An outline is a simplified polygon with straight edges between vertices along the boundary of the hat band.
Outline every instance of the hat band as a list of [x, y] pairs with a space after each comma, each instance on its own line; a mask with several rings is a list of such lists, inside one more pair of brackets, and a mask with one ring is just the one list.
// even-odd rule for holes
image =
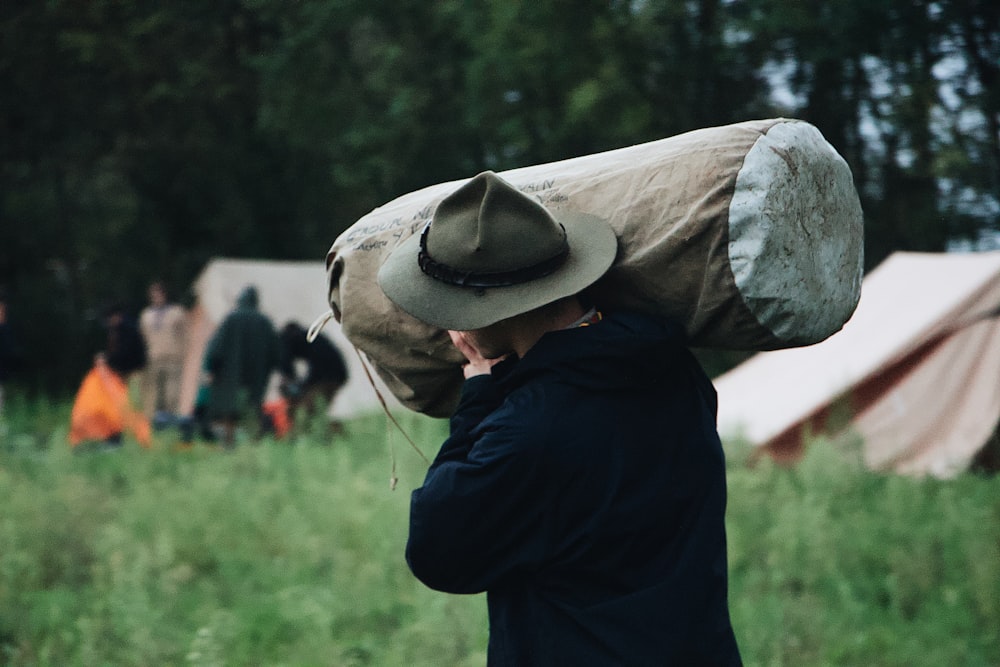
[[505, 287], [520, 284], [549, 275], [557, 270], [565, 261], [569, 253], [569, 248], [564, 227], [560, 224], [563, 234], [562, 244], [557, 254], [534, 265], [507, 271], [491, 272], [480, 272], [459, 270], [433, 259], [427, 249], [427, 235], [431, 225], [428, 223], [421, 232], [418, 264], [423, 273], [434, 279], [447, 284], [463, 287], [480, 288]]

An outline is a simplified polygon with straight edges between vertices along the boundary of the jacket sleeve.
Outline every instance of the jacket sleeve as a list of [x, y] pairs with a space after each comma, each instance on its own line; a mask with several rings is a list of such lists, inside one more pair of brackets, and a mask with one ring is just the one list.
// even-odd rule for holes
[[544, 556], [542, 521], [545, 505], [545, 473], [532, 442], [538, 438], [537, 430], [525, 427], [533, 421], [505, 406], [498, 409], [499, 393], [491, 376], [480, 376], [466, 381], [460, 403], [452, 420], [452, 432], [429, 469], [424, 484], [413, 492], [411, 500], [410, 529], [406, 552], [407, 561], [415, 576], [431, 588], [452, 593], [475, 593], [482, 592], [513, 571], [533, 568]]

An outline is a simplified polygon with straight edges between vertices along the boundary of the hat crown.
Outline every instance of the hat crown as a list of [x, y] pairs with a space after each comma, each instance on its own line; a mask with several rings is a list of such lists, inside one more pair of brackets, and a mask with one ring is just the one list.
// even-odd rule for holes
[[426, 235], [426, 252], [433, 260], [458, 271], [481, 273], [496, 273], [516, 271], [541, 264], [566, 252], [566, 232], [543, 205], [521, 192], [489, 170], [478, 175], [440, 202], [434, 214]]
[[533, 197], [522, 193], [492, 172], [483, 172], [465, 183], [439, 203], [433, 217], [420, 233], [404, 238], [383, 262], [378, 272], [378, 282], [385, 295], [405, 312], [428, 324], [444, 329], [463, 330], [479, 329], [577, 293], [593, 284], [610, 268], [617, 253], [617, 237], [608, 221], [584, 212], [559, 209], [550, 212]]

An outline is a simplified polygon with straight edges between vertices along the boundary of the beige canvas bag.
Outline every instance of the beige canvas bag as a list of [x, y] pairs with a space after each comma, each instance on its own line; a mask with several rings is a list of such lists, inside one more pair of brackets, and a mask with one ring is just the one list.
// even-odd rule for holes
[[[594, 299], [605, 308], [629, 308], [675, 319], [685, 327], [691, 346], [760, 351], [819, 343], [840, 329], [857, 307], [863, 268], [863, 216], [849, 167], [813, 125], [792, 119], [769, 119], [703, 129], [656, 141], [574, 159], [500, 172], [500, 176], [552, 209], [571, 209], [608, 219], [619, 239], [619, 254], [611, 270], [592, 289]], [[337, 238], [326, 257], [330, 305], [346, 337], [362, 351], [393, 393], [405, 406], [437, 417], [451, 414], [462, 382], [461, 358], [445, 332], [421, 323], [396, 307], [380, 290], [375, 278], [382, 261], [400, 241], [417, 232], [430, 220], [437, 203], [465, 181], [438, 184], [400, 197], [366, 214]]]

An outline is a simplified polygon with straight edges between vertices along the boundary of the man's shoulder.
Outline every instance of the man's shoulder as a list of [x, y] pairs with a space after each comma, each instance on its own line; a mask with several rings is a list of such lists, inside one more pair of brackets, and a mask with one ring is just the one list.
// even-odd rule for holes
[[527, 382], [515, 388], [506, 395], [501, 403], [488, 419], [488, 427], [515, 431], [523, 437], [544, 438], [551, 432], [572, 402], [570, 388], [542, 380]]
[[676, 342], [683, 342], [685, 335], [684, 330], [680, 323], [674, 319], [662, 316], [655, 316], [638, 310], [615, 310], [607, 313], [606, 319], [611, 328], [616, 328], [633, 335], [662, 337], [674, 340]]

